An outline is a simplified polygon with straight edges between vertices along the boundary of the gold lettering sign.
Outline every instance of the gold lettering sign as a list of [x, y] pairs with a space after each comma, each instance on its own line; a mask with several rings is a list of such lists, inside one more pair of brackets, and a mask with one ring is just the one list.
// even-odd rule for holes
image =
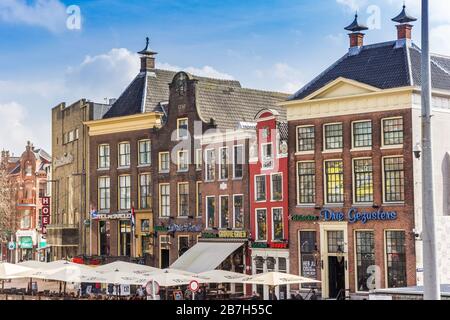
[[246, 231], [236, 231], [223, 230], [219, 231], [219, 238], [246, 238], [247, 236], [247, 235]]

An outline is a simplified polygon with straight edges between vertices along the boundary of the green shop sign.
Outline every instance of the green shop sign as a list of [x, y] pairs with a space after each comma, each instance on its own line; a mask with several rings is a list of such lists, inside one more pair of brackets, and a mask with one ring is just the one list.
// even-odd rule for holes
[[302, 221], [310, 222], [317, 221], [321, 218], [319, 216], [309, 215], [294, 215], [292, 216], [291, 217], [291, 221]]
[[253, 247], [251, 248], [268, 248], [268, 247], [267, 243], [261, 242], [253, 242], [251, 246]]
[[24, 237], [20, 237], [19, 240], [19, 244], [20, 248], [25, 249], [31, 249], [33, 248], [33, 244], [32, 237], [26, 236]]
[[217, 233], [203, 232], [201, 235], [202, 238], [218, 238], [218, 234]]
[[164, 226], [155, 226], [154, 229], [155, 232], [166, 232], [170, 229], [168, 227]]

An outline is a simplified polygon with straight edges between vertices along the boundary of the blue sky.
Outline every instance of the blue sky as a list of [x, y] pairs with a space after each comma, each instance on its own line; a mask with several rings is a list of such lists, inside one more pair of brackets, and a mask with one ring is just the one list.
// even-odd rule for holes
[[[0, 147], [18, 153], [23, 149], [28, 139], [50, 151], [50, 109], [61, 101], [71, 103], [82, 97], [101, 102], [106, 98], [117, 97], [138, 71], [139, 62], [135, 53], [144, 47], [146, 35], [151, 38], [151, 48], [159, 53], [157, 59], [158, 67], [172, 69], [181, 68], [201, 75], [239, 79], [244, 86], [292, 93], [347, 51], [348, 41], [344, 27], [352, 21], [354, 11], [358, 9], [362, 22], [372, 24], [374, 28], [366, 33], [366, 44], [395, 39], [396, 31], [390, 19], [400, 12], [403, 0], [182, 0], [138, 0], [130, 1], [106, 0], [0, 0], [0, 105], [0, 117], [7, 122], [0, 127]], [[450, 55], [450, 0], [432, 0], [432, 46], [434, 51]], [[66, 8], [75, 4], [81, 9], [81, 30], [68, 30]], [[408, 0], [407, 4], [412, 14], [419, 16], [420, 0]], [[414, 39], [420, 45], [420, 27], [414, 29]]]

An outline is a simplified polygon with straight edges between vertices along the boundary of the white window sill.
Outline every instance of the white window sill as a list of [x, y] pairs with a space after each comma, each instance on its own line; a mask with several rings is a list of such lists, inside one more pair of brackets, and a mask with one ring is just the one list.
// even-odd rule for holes
[[322, 207], [327, 208], [342, 207], [344, 206], [344, 203], [327, 203]]
[[403, 149], [403, 145], [387, 145], [389, 146], [384, 146], [380, 147], [380, 150], [384, 150], [397, 149]]
[[316, 204], [297, 204], [296, 207], [299, 208], [315, 208], [316, 206]]
[[381, 205], [384, 207], [395, 206], [401, 206], [405, 205], [405, 202], [385, 202]]
[[171, 171], [159, 171], [160, 174], [166, 174], [170, 172]]
[[97, 171], [109, 171], [110, 169], [110, 167], [106, 167], [108, 168], [97, 168]]
[[136, 167], [141, 168], [151, 167], [151, 164], [140, 164]]
[[333, 153], [342, 153], [343, 151], [342, 147], [341, 149], [327, 149], [321, 152], [324, 154]]
[[130, 168], [130, 166], [121, 166], [117, 167], [117, 170], [129, 170]]
[[371, 151], [374, 150], [370, 147], [363, 147], [359, 148], [354, 148], [350, 149], [350, 152], [367, 151]]
[[315, 151], [297, 151], [295, 154], [295, 156], [310, 155], [314, 155], [315, 153]]

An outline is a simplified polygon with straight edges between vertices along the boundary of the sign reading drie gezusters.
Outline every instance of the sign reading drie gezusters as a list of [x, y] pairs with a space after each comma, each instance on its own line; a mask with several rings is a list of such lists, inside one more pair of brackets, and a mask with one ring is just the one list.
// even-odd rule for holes
[[364, 224], [370, 221], [378, 221], [397, 220], [397, 212], [393, 211], [386, 211], [379, 209], [376, 211], [369, 212], [363, 211], [359, 212], [356, 208], [352, 208], [348, 210], [347, 214], [340, 212], [333, 211], [329, 209], [322, 209], [320, 216], [324, 221], [347, 221], [352, 224], [355, 223], [360, 222]]

